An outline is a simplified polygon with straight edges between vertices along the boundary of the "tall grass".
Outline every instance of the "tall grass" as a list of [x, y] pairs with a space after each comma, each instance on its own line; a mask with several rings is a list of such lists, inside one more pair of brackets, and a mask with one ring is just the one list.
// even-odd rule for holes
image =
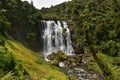
[[38, 58], [39, 54], [39, 53], [34, 52], [28, 49], [19, 43], [13, 40], [6, 40], [5, 44], [9, 51], [12, 52], [15, 57], [15, 58], [18, 62], [19, 63], [23, 65], [23, 66], [28, 72], [33, 80], [69, 80], [68, 76], [64, 74], [64, 73], [59, 70], [59, 68], [55, 67], [57, 68], [52, 68], [55, 66], [53, 66], [48, 63], [47, 63], [44, 61], [39, 57]]
[[[106, 76], [105, 79], [106, 80], [120, 80], [120, 66], [117, 66], [112, 63], [115, 63], [115, 60], [113, 60], [117, 58], [115, 56], [114, 58], [101, 53], [98, 53], [97, 55], [99, 58], [102, 64], [105, 64], [103, 65], [108, 66], [104, 69], [111, 73], [111, 75], [110, 76]], [[120, 56], [118, 59], [120, 60]]]

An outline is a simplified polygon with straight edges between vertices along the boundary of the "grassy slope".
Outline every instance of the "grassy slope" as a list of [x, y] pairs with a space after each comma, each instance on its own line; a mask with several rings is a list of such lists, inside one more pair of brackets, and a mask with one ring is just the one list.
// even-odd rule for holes
[[[106, 55], [102, 53], [97, 53], [97, 55], [100, 60], [102, 64], [106, 65], [109, 69], [106, 70], [110, 70], [108, 71], [112, 73], [111, 76], [107, 77], [105, 77], [105, 80], [113, 80], [114, 79], [115, 80], [120, 80], [120, 75], [119, 77], [120, 73], [120, 67], [116, 65], [112, 64], [115, 63], [115, 60], [118, 60], [118, 63], [120, 61], [120, 57], [111, 57]], [[97, 63], [93, 57], [91, 55], [89, 58], [91, 61], [87, 64], [86, 65], [88, 70], [97, 72], [97, 73], [102, 75], [103, 73], [99, 67]], [[111, 78], [112, 78], [112, 79], [111, 79]]]
[[57, 68], [53, 66], [52, 66], [45, 62], [34, 54], [38, 54], [26, 48], [22, 45], [19, 43], [15, 41], [10, 40], [6, 40], [6, 46], [10, 52], [12, 52], [18, 62], [22, 63], [23, 65], [30, 74], [32, 76], [33, 80], [68, 80], [68, 76], [67, 76], [63, 73]]
[[[120, 80], [120, 66], [119, 66], [112, 64], [116, 61], [113, 59], [118, 59], [118, 63], [120, 59], [120, 57], [111, 57], [101, 53], [98, 53], [97, 55], [103, 64], [107, 65], [110, 70], [108, 70], [112, 73], [111, 77], [115, 80]], [[109, 80], [109, 78], [107, 79]]]

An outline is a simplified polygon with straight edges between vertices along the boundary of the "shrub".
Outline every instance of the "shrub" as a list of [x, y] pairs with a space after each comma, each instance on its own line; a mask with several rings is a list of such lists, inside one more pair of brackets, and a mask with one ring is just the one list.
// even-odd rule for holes
[[22, 80], [26, 79], [29, 75], [29, 74], [26, 69], [21, 65], [23, 64], [17, 64], [14, 70], [13, 71], [15, 78]]
[[6, 47], [0, 45], [0, 68], [1, 68], [5, 71], [10, 71], [14, 69], [16, 63], [15, 62], [13, 55], [8, 51]]
[[50, 60], [51, 60], [52, 64], [56, 65], [57, 67], [59, 63], [59, 62], [63, 61], [67, 59], [67, 55], [66, 55], [61, 51], [57, 51], [59, 52], [54, 52], [46, 57]]

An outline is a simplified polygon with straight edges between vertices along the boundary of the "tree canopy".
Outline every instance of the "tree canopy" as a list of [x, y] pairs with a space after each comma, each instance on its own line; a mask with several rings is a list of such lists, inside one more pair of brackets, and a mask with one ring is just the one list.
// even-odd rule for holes
[[72, 1], [64, 3], [61, 4], [54, 7], [52, 7], [49, 9], [42, 9], [41, 11], [44, 15], [43, 14], [43, 18], [57, 19], [66, 20], [71, 20], [73, 21], [75, 26], [76, 26], [76, 29], [78, 36], [79, 41], [84, 45], [86, 40], [85, 36], [86, 32], [87, 31], [90, 37], [91, 41], [94, 46], [96, 50], [104, 53], [110, 56], [120, 56], [120, 36], [120, 21], [120, 0], [85, 0], [72, 0]]

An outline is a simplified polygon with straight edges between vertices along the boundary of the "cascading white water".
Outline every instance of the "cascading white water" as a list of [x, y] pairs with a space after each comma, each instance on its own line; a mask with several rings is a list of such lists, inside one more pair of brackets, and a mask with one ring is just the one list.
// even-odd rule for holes
[[64, 21], [59, 22], [61, 21], [46, 21], [42, 20], [40, 25], [40, 29], [41, 37], [43, 48], [43, 53], [44, 55], [48, 55], [52, 53], [52, 52], [56, 52], [60, 50], [64, 52], [65, 54], [70, 55], [74, 54], [74, 50], [72, 46], [72, 43], [70, 37], [70, 33], [67, 23]]

